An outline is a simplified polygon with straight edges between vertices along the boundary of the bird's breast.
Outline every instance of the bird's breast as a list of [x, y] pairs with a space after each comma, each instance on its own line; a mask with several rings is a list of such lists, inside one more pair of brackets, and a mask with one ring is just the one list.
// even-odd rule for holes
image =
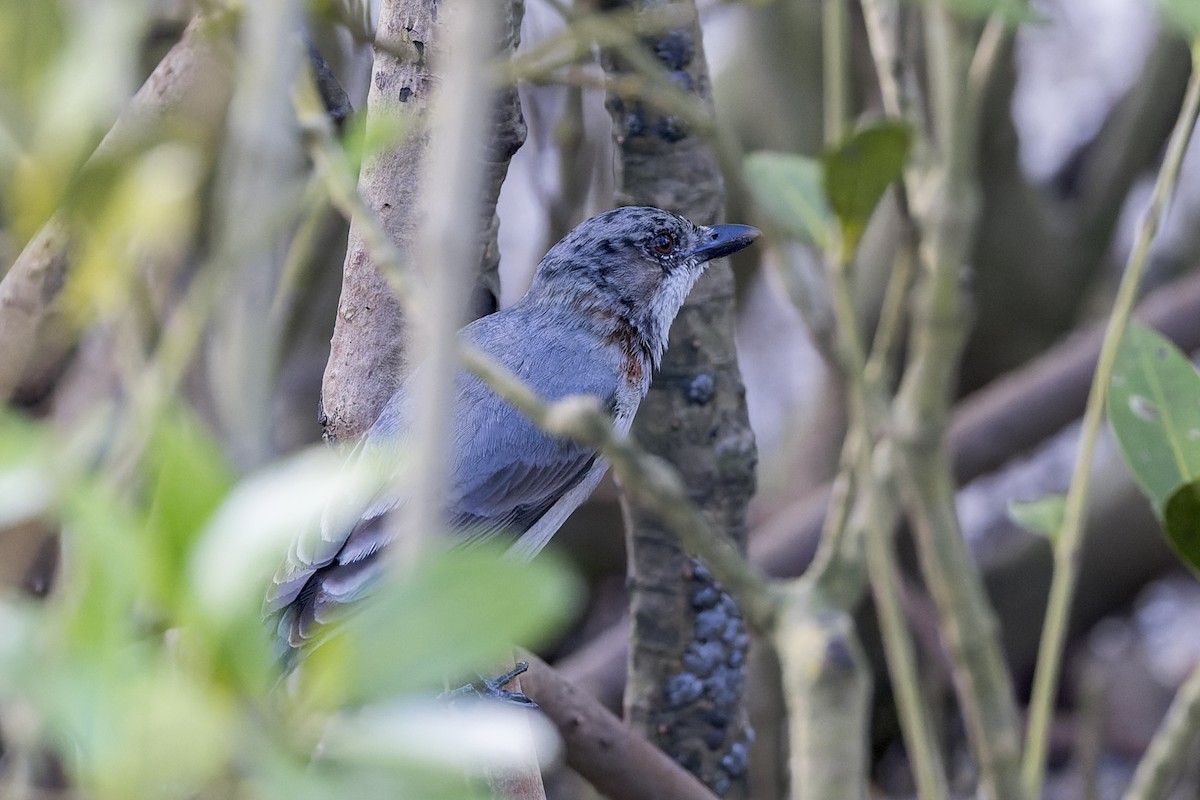
[[634, 327], [622, 320], [615, 323], [605, 337], [605, 343], [615, 348], [620, 353], [620, 374], [628, 384], [638, 388], [643, 396], [648, 389], [651, 369], [650, 362], [650, 355], [646, 348], [644, 339]]

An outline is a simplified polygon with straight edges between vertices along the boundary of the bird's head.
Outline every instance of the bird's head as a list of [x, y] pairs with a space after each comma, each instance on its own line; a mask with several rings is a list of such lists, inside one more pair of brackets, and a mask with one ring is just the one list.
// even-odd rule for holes
[[623, 207], [604, 212], [581, 223], [547, 252], [537, 269], [529, 295], [559, 302], [583, 303], [592, 311], [611, 314], [629, 323], [645, 340], [656, 362], [665, 346], [667, 334], [685, 299], [710, 260], [738, 252], [759, 237], [759, 230], [745, 225], [698, 226], [680, 216], [654, 207]]

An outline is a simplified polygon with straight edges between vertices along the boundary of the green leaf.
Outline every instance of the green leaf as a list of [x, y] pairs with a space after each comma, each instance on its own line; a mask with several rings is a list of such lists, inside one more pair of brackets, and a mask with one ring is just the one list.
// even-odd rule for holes
[[1159, 0], [1159, 6], [1164, 20], [1190, 37], [1200, 36], [1200, 4], [1195, 0]]
[[827, 242], [832, 216], [822, 188], [823, 180], [821, 163], [811, 158], [790, 154], [771, 152], [756, 152], [746, 158], [744, 169], [746, 180], [757, 204], [773, 223], [790, 236], [823, 248]]
[[479, 672], [510, 667], [513, 645], [532, 646], [570, 619], [579, 598], [578, 582], [565, 567], [546, 554], [525, 565], [504, 558], [501, 549], [481, 546], [438, 554], [425, 563], [400, 572], [348, 618], [341, 629], [313, 651], [311, 658], [315, 694], [339, 704], [395, 696], [401, 692], [441, 687], [444, 681], [473, 680]]
[[1175, 490], [1168, 498], [1164, 508], [1163, 518], [1168, 540], [1181, 559], [1195, 572], [1200, 574], [1200, 481], [1191, 481]]
[[1008, 515], [1017, 524], [1026, 530], [1047, 536], [1053, 543], [1061, 528], [1065, 511], [1066, 497], [1055, 493], [1032, 501], [1010, 501], [1008, 505]]
[[1200, 478], [1200, 377], [1189, 361], [1171, 342], [1147, 327], [1132, 323], [1119, 346], [1110, 387], [1109, 420], [1126, 462], [1136, 481], [1153, 502], [1157, 514], [1163, 514], [1168, 497], [1181, 485]]
[[148, 481], [153, 487], [148, 530], [150, 551], [156, 555], [156, 574], [145, 576], [165, 598], [187, 586], [186, 569], [198, 536], [215, 510], [233, 486], [234, 476], [217, 443], [197, 418], [180, 406], [162, 418], [152, 437], [147, 459]]
[[826, 151], [822, 158], [824, 169], [824, 188], [829, 204], [842, 227], [844, 253], [848, 256], [855, 251], [871, 215], [889, 185], [901, 177], [911, 140], [911, 131], [905, 123], [886, 121], [857, 130], [844, 141]]

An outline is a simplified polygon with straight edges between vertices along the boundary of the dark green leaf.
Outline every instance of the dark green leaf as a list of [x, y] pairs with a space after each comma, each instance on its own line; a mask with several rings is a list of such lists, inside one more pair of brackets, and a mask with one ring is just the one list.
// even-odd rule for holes
[[831, 214], [822, 187], [822, 166], [817, 160], [798, 155], [770, 152], [756, 152], [747, 157], [744, 168], [746, 180], [759, 207], [780, 230], [797, 239], [823, 248], [827, 240]]
[[1178, 488], [1169, 496], [1165, 505], [1163, 517], [1169, 542], [1184, 562], [1195, 572], [1200, 574], [1200, 481], [1192, 481]]
[[848, 255], [855, 251], [871, 215], [889, 185], [902, 176], [912, 134], [906, 124], [892, 121], [885, 121], [858, 130], [841, 143], [833, 147], [823, 155], [825, 195], [842, 228], [844, 252]]
[[180, 407], [163, 417], [152, 438], [147, 460], [148, 480], [153, 487], [148, 534], [150, 551], [157, 554], [155, 574], [150, 577], [161, 592], [168, 593], [187, 584], [184, 573], [196, 537], [234, 483], [234, 476], [219, 447], [200, 421]]
[[1126, 332], [1119, 347], [1111, 383], [1108, 410], [1110, 423], [1130, 471], [1140, 486], [1152, 499], [1156, 512], [1161, 516], [1169, 495], [1181, 485], [1200, 478], [1200, 376], [1184, 355], [1170, 342], [1149, 328], [1133, 323]]
[[1048, 495], [1033, 501], [1009, 501], [1008, 514], [1011, 519], [1026, 530], [1047, 536], [1053, 541], [1061, 529], [1065, 508], [1065, 495]]

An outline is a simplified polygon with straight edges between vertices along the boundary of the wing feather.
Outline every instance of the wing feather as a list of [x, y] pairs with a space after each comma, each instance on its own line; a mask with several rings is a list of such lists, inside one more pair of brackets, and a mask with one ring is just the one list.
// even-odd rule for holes
[[[569, 440], [547, 435], [511, 406], [497, 399], [479, 379], [463, 374], [457, 378], [458, 405], [451, 438], [450, 471], [446, 515], [451, 528], [466, 541], [478, 541], [507, 531], [521, 538], [512, 550], [526, 557], [541, 549], [570, 513], [592, 492], [608, 465], [592, 451]], [[381, 554], [396, 536], [395, 508], [403, 504], [403, 496], [392, 490], [380, 494], [352, 527], [337, 532], [323, 525], [320, 534], [294, 546], [267, 594], [265, 612], [279, 614], [278, 634], [293, 647], [299, 647], [344, 612], [344, 606], [364, 595], [384, 568]], [[475, 322], [462, 333], [552, 400], [575, 394], [593, 394], [612, 407], [619, 374], [617, 363], [597, 365], [594, 353], [589, 353], [569, 337], [539, 347], [527, 334], [530, 323], [516, 307]], [[387, 406], [365, 437], [368, 446], [391, 447], [409, 431], [411, 377]]]

